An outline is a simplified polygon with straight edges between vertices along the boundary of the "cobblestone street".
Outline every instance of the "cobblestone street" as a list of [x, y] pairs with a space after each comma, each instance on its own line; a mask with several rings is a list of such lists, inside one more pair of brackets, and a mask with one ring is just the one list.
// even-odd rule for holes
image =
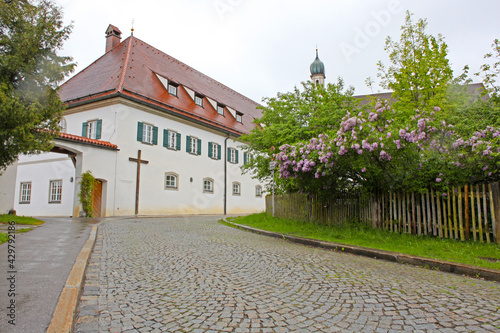
[[402, 332], [500, 332], [500, 284], [426, 269], [346, 254], [312, 248], [239, 230], [217, 223], [218, 217], [196, 217], [122, 219], [110, 220], [100, 225], [95, 247], [87, 269], [85, 285], [81, 299], [75, 332]]

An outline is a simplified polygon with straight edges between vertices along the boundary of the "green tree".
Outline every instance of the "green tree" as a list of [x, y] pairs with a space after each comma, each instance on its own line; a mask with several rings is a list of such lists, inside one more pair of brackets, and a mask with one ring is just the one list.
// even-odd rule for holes
[[497, 82], [497, 80], [500, 75], [500, 39], [495, 39], [492, 45], [492, 52], [488, 53], [483, 57], [486, 59], [492, 59], [494, 63], [490, 64], [483, 64], [480, 69], [480, 72], [474, 74], [483, 78], [483, 82], [491, 99], [495, 102], [497, 106], [500, 104], [500, 87]]
[[0, 150], [0, 173], [22, 153], [37, 153], [51, 149], [51, 140], [59, 129], [59, 124], [61, 113], [64, 107], [61, 102], [56, 90], [59, 83], [72, 71], [74, 66], [71, 62], [72, 58], [57, 55], [64, 41], [68, 38], [71, 31], [71, 26], [63, 26], [61, 9], [49, 0], [32, 1], [26, 0], [0, 1], [0, 119], [0, 140], [2, 144]]
[[[345, 88], [343, 80], [339, 78], [336, 84], [329, 83], [324, 87], [315, 85], [311, 82], [302, 83], [303, 89], [295, 88], [293, 92], [279, 93], [276, 97], [263, 99], [267, 106], [262, 106], [263, 113], [262, 117], [254, 121], [257, 125], [250, 134], [241, 137], [248, 145], [247, 151], [254, 157], [243, 168], [247, 171], [252, 171], [261, 181], [265, 181], [271, 174], [268, 169], [273, 155], [279, 152], [279, 146], [286, 144], [293, 144], [299, 142], [306, 141], [323, 133], [329, 133], [338, 129], [338, 125], [348, 111], [356, 110], [359, 101], [353, 97], [353, 88]], [[285, 183], [278, 180], [278, 184], [284, 190]], [[293, 187], [292, 182], [287, 182], [286, 187]]]
[[420, 18], [416, 23], [412, 19], [412, 14], [407, 11], [405, 23], [401, 28], [402, 32], [399, 42], [395, 41], [390, 37], [386, 38], [385, 49], [389, 54], [391, 66], [387, 67], [380, 61], [378, 63], [379, 75], [382, 87], [393, 91], [393, 96], [396, 101], [394, 107], [403, 118], [405, 110], [411, 113], [416, 109], [429, 109], [437, 106], [446, 110], [446, 96], [449, 86], [454, 76], [447, 57], [448, 48], [441, 35], [435, 37], [426, 33], [427, 21]]

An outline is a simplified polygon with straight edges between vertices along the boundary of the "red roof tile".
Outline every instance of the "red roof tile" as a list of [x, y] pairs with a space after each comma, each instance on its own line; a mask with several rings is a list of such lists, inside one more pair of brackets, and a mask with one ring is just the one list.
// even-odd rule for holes
[[[75, 104], [85, 102], [90, 102], [96, 98], [119, 93], [130, 98], [137, 99], [183, 117], [187, 117], [203, 123], [233, 132], [237, 134], [248, 133], [255, 125], [252, 120], [262, 117], [261, 110], [257, 108], [259, 104], [153, 47], [137, 38], [130, 36], [114, 48], [62, 85], [59, 91], [62, 100], [70, 107]], [[184, 89], [178, 89], [178, 97], [170, 95], [158, 78], [156, 74], [166, 78], [229, 107], [243, 114], [243, 123], [237, 122], [229, 112], [224, 116], [219, 115], [206, 101], [203, 108], [196, 105]]]
[[59, 133], [59, 136], [55, 138], [58, 139], [75, 142], [88, 144], [118, 150], [118, 146], [109, 142], [93, 139], [88, 138], [76, 135], [74, 135], [66, 133]]

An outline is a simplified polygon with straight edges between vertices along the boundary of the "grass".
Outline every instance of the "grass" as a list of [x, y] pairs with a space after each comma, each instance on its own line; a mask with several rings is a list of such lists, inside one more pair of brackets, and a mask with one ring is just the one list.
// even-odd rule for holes
[[390, 251], [423, 257], [454, 262], [500, 270], [500, 246], [496, 244], [482, 244], [469, 241], [464, 242], [434, 237], [400, 234], [380, 229], [374, 229], [370, 226], [357, 223], [347, 223], [335, 226], [328, 226], [295, 220], [271, 217], [265, 213], [261, 213], [242, 217], [228, 218], [227, 220], [236, 223], [253, 227], [259, 229], [308, 238]]
[[[21, 225], [40, 225], [46, 223], [42, 221], [31, 217], [18, 216], [4, 214], [0, 216], [0, 225], [5, 225], [13, 221], [17, 224]], [[0, 232], [0, 244], [5, 243], [8, 239], [7, 233], [3, 232]], [[24, 233], [34, 229], [32, 228], [16, 228], [16, 234]]]
[[42, 221], [31, 217], [18, 216], [3, 214], [4, 215], [0, 215], [0, 224], [7, 224], [12, 221], [13, 221], [17, 224], [34, 225], [40, 225], [46, 223]]

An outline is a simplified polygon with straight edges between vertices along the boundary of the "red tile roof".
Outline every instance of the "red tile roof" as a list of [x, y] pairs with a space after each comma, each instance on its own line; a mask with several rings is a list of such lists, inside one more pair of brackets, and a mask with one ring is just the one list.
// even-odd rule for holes
[[88, 138], [76, 135], [74, 135], [66, 133], [59, 133], [59, 136], [54, 139], [58, 139], [68, 141], [72, 141], [74, 142], [88, 144], [96, 146], [118, 150], [118, 146], [109, 142], [93, 139]]
[[[88, 103], [99, 98], [114, 96], [120, 96], [153, 106], [169, 113], [193, 120], [237, 134], [248, 133], [255, 125], [252, 120], [262, 117], [261, 110], [257, 108], [259, 104], [242, 95], [185, 64], [153, 47], [139, 39], [130, 36], [114, 48], [62, 85], [59, 91], [61, 99], [67, 104], [68, 108], [84, 103]], [[206, 100], [203, 107], [197, 106], [184, 89], [178, 89], [178, 97], [170, 95], [158, 78], [157, 74], [229, 107], [243, 114], [243, 122], [239, 123], [228, 111], [223, 117], [216, 112]]]

